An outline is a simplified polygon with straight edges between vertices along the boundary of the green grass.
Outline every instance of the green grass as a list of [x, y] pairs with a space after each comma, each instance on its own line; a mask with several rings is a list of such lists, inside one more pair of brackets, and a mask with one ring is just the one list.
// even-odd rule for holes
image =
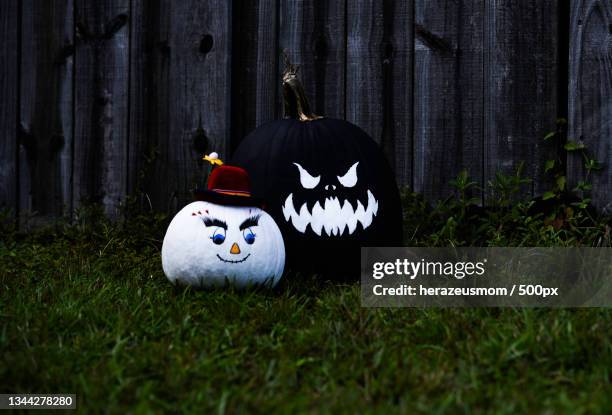
[[[80, 413], [285, 413], [308, 412], [357, 413], [540, 413], [603, 414], [612, 412], [612, 311], [600, 309], [361, 309], [358, 284], [326, 282], [311, 276], [288, 275], [274, 291], [197, 291], [171, 286], [161, 271], [159, 246], [168, 218], [143, 216], [116, 226], [83, 211], [73, 226], [58, 225], [25, 235], [3, 228], [0, 252], [0, 392], [77, 393]], [[411, 245], [473, 243], [480, 238], [493, 244], [609, 244], [607, 225], [572, 219], [561, 223], [536, 215], [525, 217], [527, 209], [497, 210], [475, 219], [461, 203], [430, 211], [420, 200], [413, 200], [407, 207], [406, 231]], [[470, 230], [476, 233], [473, 239], [457, 241]]]

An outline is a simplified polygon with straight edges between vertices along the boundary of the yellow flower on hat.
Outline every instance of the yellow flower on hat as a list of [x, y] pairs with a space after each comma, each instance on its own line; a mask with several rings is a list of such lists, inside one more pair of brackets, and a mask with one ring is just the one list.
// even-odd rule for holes
[[218, 153], [214, 152], [212, 152], [208, 155], [205, 155], [202, 159], [207, 161], [213, 165], [219, 165], [219, 166], [223, 165], [223, 163], [221, 159], [219, 159]]

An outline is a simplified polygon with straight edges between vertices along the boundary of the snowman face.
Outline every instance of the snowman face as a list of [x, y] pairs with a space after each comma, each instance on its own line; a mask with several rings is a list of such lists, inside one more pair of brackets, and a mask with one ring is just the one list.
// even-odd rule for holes
[[204, 225], [208, 229], [209, 237], [213, 244], [217, 246], [216, 258], [221, 261], [230, 264], [238, 264], [247, 261], [251, 255], [251, 246], [255, 243], [257, 235], [255, 231], [259, 225], [260, 213], [255, 214], [243, 220], [238, 227], [238, 233], [233, 225], [231, 229], [224, 220], [213, 217], [208, 213], [203, 213], [199, 210], [197, 213], [193, 212], [191, 216], [200, 216]]
[[186, 206], [174, 217], [165, 236], [162, 249], [162, 264], [166, 275], [171, 281], [197, 286], [216, 286], [223, 285], [229, 281], [239, 288], [257, 283], [270, 283], [274, 285], [280, 279], [284, 267], [285, 253], [282, 237], [276, 224], [270, 216], [259, 208], [251, 207], [224, 206], [205, 202], [195, 202]]

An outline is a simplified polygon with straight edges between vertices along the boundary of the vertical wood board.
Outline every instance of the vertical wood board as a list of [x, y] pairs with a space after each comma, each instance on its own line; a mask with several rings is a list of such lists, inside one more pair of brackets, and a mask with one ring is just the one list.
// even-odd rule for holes
[[507, 174], [514, 174], [519, 164], [524, 161], [524, 175], [533, 179], [532, 184], [525, 189], [525, 193], [538, 195], [549, 189], [543, 171], [545, 160], [556, 157], [556, 146], [542, 142], [546, 133], [554, 129], [557, 115], [558, 45], [557, 41], [558, 3], [551, 0], [534, 2], [511, 1], [502, 3], [495, 1], [487, 2], [485, 12], [485, 59], [484, 63], [485, 91], [484, 95], [485, 113], [484, 130], [485, 140], [485, 181], [493, 179], [497, 170]]
[[232, 94], [231, 98], [232, 116], [231, 127], [232, 131], [231, 144], [232, 150], [236, 149], [243, 138], [260, 125], [273, 120], [280, 116], [279, 88], [281, 83], [279, 68], [278, 19], [278, 1], [258, 0], [251, 2], [244, 3], [234, 11], [232, 22]]
[[[345, 0], [336, 1], [328, 0], [315, 2], [314, 0], [288, 0], [280, 3], [279, 43], [281, 50], [286, 50], [292, 63], [300, 66], [299, 76], [303, 82], [306, 94], [315, 113], [334, 118], [345, 118], [345, 57], [346, 52], [345, 31]], [[280, 74], [284, 68], [282, 58], [280, 64]]]
[[381, 144], [384, 120], [383, 75], [383, 59], [385, 46], [383, 42], [384, 30], [384, 20], [383, 3], [375, 0], [365, 1], [347, 3], [347, 43], [346, 80], [346, 120], [359, 126], [371, 136], [377, 143]]
[[5, 209], [16, 212], [18, 208], [17, 177], [18, 172], [17, 155], [17, 133], [19, 81], [19, 29], [20, 17], [19, 8], [20, 2], [15, 0], [0, 1], [0, 99], [2, 103], [0, 107], [0, 154], [0, 209]]
[[593, 158], [603, 163], [604, 169], [589, 176], [584, 168], [582, 159], [578, 154], [568, 156], [568, 174], [573, 184], [581, 180], [589, 181], [593, 184], [592, 197], [594, 205], [609, 213], [611, 209], [612, 179], [612, 33], [612, 2], [595, 0], [574, 1], [570, 13], [570, 46], [568, 104], [568, 139], [585, 144], [588, 152]]
[[49, 1], [41, 2], [26, 0], [22, 2], [22, 25], [20, 109], [20, 125], [23, 151], [20, 166], [20, 204], [23, 216], [35, 211], [39, 216], [46, 217], [67, 215], [71, 212], [72, 186], [71, 180], [72, 168], [73, 86], [73, 57], [74, 53], [73, 32], [73, 1]]
[[173, 198], [169, 189], [169, 176], [176, 172], [170, 171], [168, 159], [169, 147], [173, 145], [169, 132], [170, 113], [169, 104], [169, 69], [171, 53], [169, 44], [170, 0], [132, 0], [130, 48], [130, 75], [129, 158], [128, 193], [137, 198], [139, 208], [168, 212], [170, 208], [170, 202]]
[[230, 127], [231, 33], [231, 3], [219, 0], [171, 2], [169, 43], [170, 57], [168, 87], [169, 95], [169, 132], [166, 158], [168, 165], [169, 192], [176, 195], [174, 210], [192, 200], [191, 192], [197, 185], [203, 185], [203, 175], [208, 167], [201, 159], [204, 153], [215, 151], [219, 153], [222, 159], [226, 159], [229, 151]]
[[464, 168], [476, 183], [482, 185], [481, 163], [482, 157], [482, 111], [482, 9], [477, 2], [458, 3], [453, 1], [417, 1], [415, 12], [415, 78], [414, 129], [415, 138], [414, 189], [432, 201], [449, 196], [453, 190], [450, 183]]
[[406, 1], [386, 0], [383, 4], [383, 18], [384, 24], [382, 50], [383, 124], [381, 142], [381, 146], [394, 170], [399, 186], [412, 186], [413, 152], [413, 104], [414, 34], [414, 0]]
[[75, 100], [74, 173], [73, 204], [76, 208], [85, 202], [100, 202], [110, 217], [118, 216], [127, 191], [129, 60], [129, 0], [84, 0], [76, 3]]

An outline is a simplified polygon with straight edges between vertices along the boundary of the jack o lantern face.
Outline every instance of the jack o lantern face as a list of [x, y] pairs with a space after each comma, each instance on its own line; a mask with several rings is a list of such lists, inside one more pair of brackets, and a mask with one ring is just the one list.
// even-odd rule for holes
[[308, 171], [307, 168], [296, 162], [292, 163], [299, 172], [299, 185], [296, 190], [287, 196], [281, 208], [286, 221], [291, 223], [296, 230], [305, 234], [309, 226], [311, 231], [320, 236], [324, 233], [333, 238], [344, 234], [351, 235], [360, 227], [364, 230], [371, 225], [378, 211], [378, 202], [371, 190], [360, 185], [358, 175], [359, 161], [357, 161], [339, 174], [328, 177]]

